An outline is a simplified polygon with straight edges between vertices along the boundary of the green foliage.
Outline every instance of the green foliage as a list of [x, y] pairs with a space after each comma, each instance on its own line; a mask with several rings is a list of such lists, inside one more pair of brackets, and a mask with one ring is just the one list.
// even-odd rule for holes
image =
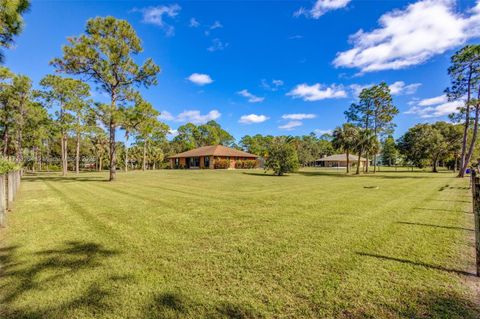
[[4, 174], [9, 172], [12, 171], [17, 170], [21, 168], [21, 165], [15, 162], [4, 158], [0, 158], [0, 174]]
[[383, 165], [392, 166], [392, 165], [396, 165], [398, 160], [398, 155], [399, 157], [397, 146], [393, 137], [393, 136], [389, 135], [383, 142], [382, 149], [382, 159]]
[[276, 137], [270, 145], [268, 149], [268, 156], [265, 162], [265, 170], [273, 170], [274, 174], [278, 176], [284, 175], [285, 173], [294, 172], [298, 169], [299, 165], [298, 156], [295, 148], [292, 142], [285, 138], [280, 137]]
[[214, 162], [214, 168], [217, 169], [226, 169], [230, 168], [230, 160], [226, 159], [215, 159]]
[[232, 135], [226, 131], [215, 121], [211, 120], [204, 124], [198, 126], [192, 123], [188, 123], [181, 126], [177, 129], [177, 136], [174, 137], [173, 142], [173, 146], [176, 152], [182, 152], [203, 146], [216, 145], [233, 146], [235, 140]]
[[[10, 48], [13, 42], [13, 37], [17, 35], [22, 31], [23, 25], [23, 21], [22, 14], [26, 12], [29, 8], [30, 4], [28, 0], [0, 0], [0, 46], [6, 48]], [[0, 51], [0, 62], [3, 62], [4, 55]]]
[[116, 175], [116, 148], [115, 135], [117, 127], [121, 125], [122, 113], [124, 109], [119, 107], [135, 99], [136, 93], [134, 88], [141, 86], [146, 87], [157, 84], [157, 74], [161, 69], [149, 58], [140, 67], [135, 61], [134, 56], [142, 51], [141, 42], [132, 26], [126, 21], [110, 17], [99, 17], [88, 19], [85, 34], [68, 39], [69, 45], [63, 47], [63, 57], [51, 61], [58, 71], [81, 76], [87, 79], [92, 79], [102, 91], [109, 95], [111, 104], [96, 104], [97, 113], [109, 131], [109, 156], [110, 180], [114, 180]]

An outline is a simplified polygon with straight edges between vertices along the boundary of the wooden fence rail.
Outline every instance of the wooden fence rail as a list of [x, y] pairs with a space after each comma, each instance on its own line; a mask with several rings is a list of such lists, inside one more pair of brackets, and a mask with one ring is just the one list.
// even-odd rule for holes
[[476, 262], [476, 270], [477, 276], [480, 276], [480, 177], [476, 169], [471, 169], [471, 185], [472, 193], [473, 201], [472, 199], [475, 228], [475, 240]]
[[0, 227], [4, 227], [6, 224], [6, 215], [7, 211], [12, 209], [12, 205], [15, 198], [21, 182], [21, 178], [23, 175], [23, 170], [17, 170], [1, 175], [0, 176]]

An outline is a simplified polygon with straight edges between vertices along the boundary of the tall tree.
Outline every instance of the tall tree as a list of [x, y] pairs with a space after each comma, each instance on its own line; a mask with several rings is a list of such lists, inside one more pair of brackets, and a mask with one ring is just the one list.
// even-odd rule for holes
[[[375, 144], [378, 144], [379, 137], [386, 133], [391, 133], [394, 126], [392, 122], [393, 118], [399, 111], [393, 104], [390, 90], [387, 84], [383, 82], [368, 88], [363, 89], [359, 95], [359, 103], [353, 103], [345, 113], [348, 122], [356, 124], [358, 126], [368, 135], [372, 134], [377, 141]], [[367, 159], [366, 170], [368, 173], [368, 160], [371, 152], [379, 148], [372, 148], [371, 151], [363, 150]], [[374, 173], [376, 170], [376, 151], [373, 155], [374, 159]]]
[[[30, 4], [28, 0], [0, 0], [0, 46], [6, 48], [10, 48], [13, 42], [13, 37], [17, 35], [22, 31], [23, 25], [23, 21], [22, 14], [28, 10]], [[0, 51], [0, 62], [3, 62], [4, 58], [3, 52]]]
[[127, 21], [114, 18], [115, 17], [98, 17], [88, 20], [85, 34], [69, 39], [69, 44], [63, 47], [63, 57], [55, 59], [51, 62], [59, 71], [82, 76], [87, 79], [91, 79], [97, 84], [99, 89], [108, 94], [110, 98], [110, 103], [107, 108], [104, 104], [102, 112], [108, 117], [107, 122], [109, 133], [109, 140], [110, 182], [116, 178], [116, 155], [115, 148], [116, 144], [115, 135], [117, 127], [121, 124], [119, 114], [120, 106], [131, 98], [134, 87], [142, 86], [147, 87], [157, 84], [157, 73], [161, 70], [151, 59], [147, 59], [142, 66], [137, 65], [133, 57], [142, 51], [141, 42], [133, 28]]
[[346, 173], [350, 173], [350, 152], [355, 149], [359, 139], [359, 132], [358, 128], [354, 125], [350, 123], [342, 124], [342, 127], [337, 127], [333, 132], [333, 138], [332, 143], [334, 147], [343, 151], [346, 153], [347, 162], [347, 166]]
[[[85, 83], [79, 80], [71, 78], [67, 78], [55, 75], [48, 75], [39, 82], [43, 89], [38, 92], [39, 97], [49, 105], [56, 108], [56, 120], [61, 136], [61, 159], [62, 175], [66, 176], [68, 165], [68, 133], [72, 128], [78, 133], [76, 138], [77, 144], [77, 149], [79, 149], [80, 137], [80, 129], [74, 121], [77, 116], [79, 121], [84, 116], [77, 113], [83, 113], [88, 104], [87, 99], [89, 96], [90, 87]], [[79, 158], [79, 152], [77, 152], [77, 162]]]
[[299, 165], [297, 152], [293, 144], [291, 139], [284, 137], [275, 137], [270, 145], [269, 145], [267, 158], [265, 162], [265, 169], [269, 169], [273, 170], [274, 174], [278, 176], [281, 176], [289, 172], [293, 172], [297, 170]]
[[389, 166], [396, 165], [398, 154], [397, 146], [396, 145], [395, 140], [392, 135], [389, 135], [388, 137], [384, 139], [382, 147], [382, 159], [383, 165], [387, 165]]
[[132, 133], [134, 134], [138, 132], [139, 128], [144, 122], [148, 122], [156, 118], [160, 113], [154, 109], [151, 104], [144, 100], [138, 93], [134, 98], [134, 106], [130, 107], [122, 108], [122, 114], [121, 127], [125, 132], [125, 151], [124, 158], [125, 160], [124, 169], [126, 173], [128, 170], [128, 166], [129, 160], [128, 156], [129, 146], [129, 139]]
[[[468, 45], [455, 53], [451, 58], [451, 65], [447, 71], [451, 79], [451, 86], [445, 90], [449, 101], [465, 100], [465, 104], [461, 109], [460, 116], [454, 116], [458, 121], [464, 121], [464, 125], [461, 151], [460, 158], [460, 169], [458, 175], [460, 177], [464, 177], [466, 169], [471, 159], [476, 140], [478, 128], [478, 124], [480, 113], [480, 45]], [[467, 149], [469, 130], [471, 123], [471, 116], [472, 108], [474, 112], [473, 134]]]

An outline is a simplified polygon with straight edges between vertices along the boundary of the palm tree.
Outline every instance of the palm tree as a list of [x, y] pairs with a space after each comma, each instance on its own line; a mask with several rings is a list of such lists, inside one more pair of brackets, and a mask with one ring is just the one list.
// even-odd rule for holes
[[374, 133], [371, 129], [364, 129], [359, 132], [357, 141], [356, 146], [358, 153], [357, 167], [356, 174], [359, 174], [360, 172], [361, 156], [365, 153], [367, 159], [366, 166], [366, 170], [368, 173], [368, 155], [374, 152], [378, 152], [379, 147], [379, 143], [377, 138]]
[[356, 147], [358, 141], [359, 133], [358, 127], [350, 123], [346, 123], [341, 126], [336, 128], [333, 133], [333, 138], [332, 143], [335, 148], [342, 150], [346, 153], [347, 169], [346, 173], [349, 173], [350, 165], [349, 159], [350, 151]]

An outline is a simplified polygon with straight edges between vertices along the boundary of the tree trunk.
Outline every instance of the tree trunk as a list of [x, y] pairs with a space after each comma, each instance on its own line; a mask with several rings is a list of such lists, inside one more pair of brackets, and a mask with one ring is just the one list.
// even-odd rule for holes
[[128, 144], [129, 134], [127, 130], [125, 133], [125, 166], [124, 171], [127, 172], [128, 172]]
[[103, 156], [102, 154], [99, 158], [98, 171], [102, 171], [103, 167]]
[[346, 160], [347, 166], [346, 172], [348, 175], [349, 171], [349, 167], [350, 165], [349, 158], [349, 151], [347, 148], [346, 153], [346, 158], [347, 156]]
[[66, 134], [64, 133], [62, 133], [61, 140], [61, 152], [62, 172], [62, 176], [66, 176], [67, 172], [67, 141]]
[[365, 172], [368, 173], [369, 171], [369, 154], [366, 154], [366, 161], [367, 159], [365, 167]]
[[360, 174], [360, 169], [361, 159], [362, 151], [361, 148], [358, 155], [357, 164], [356, 173], [357, 175]]
[[438, 171], [437, 169], [438, 161], [436, 157], [433, 161], [433, 167], [432, 172], [437, 173]]
[[3, 156], [7, 156], [8, 149], [8, 145], [9, 135], [8, 133], [9, 127], [7, 123], [4, 127], [3, 142]]
[[145, 171], [146, 169], [146, 155], [147, 141], [145, 140], [143, 147], [143, 157], [142, 170]]
[[466, 111], [464, 128], [463, 132], [462, 145], [460, 160], [460, 168], [458, 176], [459, 177], [463, 178], [465, 174], [465, 169], [463, 168], [467, 166], [465, 165], [466, 159], [466, 150], [470, 118], [470, 111], [471, 89], [472, 67], [470, 67], [469, 73], [467, 94]]
[[79, 132], [77, 132], [76, 139], [76, 174], [79, 174], [80, 170], [80, 136]]
[[375, 153], [373, 158], [374, 172], [373, 170], [374, 174], [377, 170], [376, 155]]
[[478, 131], [478, 125], [480, 113], [480, 105], [477, 104], [475, 107], [475, 115], [473, 131], [472, 138], [469, 147], [468, 152], [465, 158], [464, 164], [461, 171], [465, 172], [471, 160], [475, 145]]
[[116, 155], [115, 134], [115, 126], [113, 122], [113, 119], [111, 119], [109, 127], [110, 138], [109, 145], [110, 149], [109, 170], [110, 171], [109, 176], [109, 181], [114, 181], [116, 178]]

